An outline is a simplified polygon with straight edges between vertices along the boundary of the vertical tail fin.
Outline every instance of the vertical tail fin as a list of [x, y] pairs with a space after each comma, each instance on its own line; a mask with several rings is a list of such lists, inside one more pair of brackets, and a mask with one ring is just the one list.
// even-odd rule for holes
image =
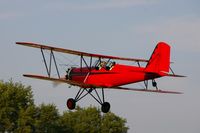
[[161, 75], [165, 75], [169, 72], [170, 64], [170, 46], [167, 44], [163, 42], [159, 42], [155, 48], [150, 58], [145, 70], [148, 72], [157, 73]]

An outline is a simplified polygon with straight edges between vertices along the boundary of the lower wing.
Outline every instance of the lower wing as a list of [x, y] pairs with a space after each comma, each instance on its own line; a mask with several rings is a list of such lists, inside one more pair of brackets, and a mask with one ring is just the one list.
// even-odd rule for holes
[[182, 92], [170, 91], [159, 90], [158, 88], [158, 90], [148, 89], [142, 89], [132, 88], [118, 87], [114, 87], [110, 89], [112, 89], [126, 90], [132, 91], [145, 92], [150, 92], [159, 93], [163, 93], [176, 94], [184, 94]]
[[79, 84], [79, 83], [68, 80], [67, 80], [64, 78], [54, 78], [40, 75], [26, 74], [25, 74], [22, 76], [36, 79], [46, 80], [54, 82], [65, 83], [72, 85], [74, 85], [78, 86]]
[[67, 80], [64, 78], [56, 78], [50, 77], [39, 75], [27, 74], [22, 75], [25, 77], [27, 77], [37, 79], [50, 81], [55, 82], [62, 83], [66, 83], [70, 85], [82, 87], [80, 88], [101, 88], [98, 86], [91, 85], [89, 84], [85, 84], [78, 82], [73, 81], [71, 80]]

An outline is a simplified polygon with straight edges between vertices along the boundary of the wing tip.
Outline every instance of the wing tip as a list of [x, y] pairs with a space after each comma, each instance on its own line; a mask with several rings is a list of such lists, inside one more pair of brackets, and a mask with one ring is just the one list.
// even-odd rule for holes
[[175, 94], [185, 94], [182, 92], [170, 91], [165, 91], [159, 90], [158, 93], [160, 91], [162, 93]]
[[15, 44], [20, 44], [18, 45], [30, 43], [28, 42], [15, 42]]

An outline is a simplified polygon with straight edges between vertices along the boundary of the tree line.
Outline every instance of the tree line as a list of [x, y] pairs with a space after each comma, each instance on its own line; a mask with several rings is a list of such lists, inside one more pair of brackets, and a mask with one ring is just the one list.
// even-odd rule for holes
[[9, 82], [0, 81], [0, 133], [43, 133], [127, 133], [128, 129], [126, 125], [126, 119], [120, 117], [111, 112], [104, 114], [101, 113], [100, 109], [95, 107], [81, 108], [78, 105], [75, 111], [64, 111], [61, 115], [58, 110], [54, 104], [42, 104], [38, 106], [34, 103], [33, 95], [31, 86], [26, 86], [19, 82], [7, 81]]

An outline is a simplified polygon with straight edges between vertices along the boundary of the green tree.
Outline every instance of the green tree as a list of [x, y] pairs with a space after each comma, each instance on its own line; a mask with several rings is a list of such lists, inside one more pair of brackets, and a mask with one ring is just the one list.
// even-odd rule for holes
[[60, 120], [60, 116], [57, 109], [56, 110], [56, 106], [52, 104], [46, 104], [48, 105], [42, 104], [41, 105], [37, 107], [35, 106], [30, 106], [25, 110], [21, 109], [19, 114], [20, 114], [18, 121], [18, 127], [16, 130], [17, 132], [21, 132], [32, 133], [30, 132], [39, 133], [61, 133], [64, 131], [60, 125], [59, 120]]
[[71, 127], [71, 132], [78, 133], [98, 133], [100, 129], [101, 118], [100, 111], [93, 107], [88, 107], [90, 108], [85, 109], [78, 107], [77, 106], [76, 111], [72, 112], [73, 111], [67, 111], [63, 113], [63, 115], [60, 120], [63, 128], [67, 127], [68, 130], [68, 127]]
[[102, 118], [101, 132], [104, 133], [127, 133], [128, 127], [125, 126], [126, 120], [118, 116], [117, 116], [113, 113], [109, 112], [109, 113], [104, 114]]
[[83, 108], [77, 107], [76, 111], [73, 112], [71, 111], [64, 112], [62, 117], [61, 118], [62, 127], [65, 128], [65, 126], [68, 126], [72, 128], [72, 132], [75, 133], [117, 133], [126, 133], [128, 129], [129, 128], [125, 126], [126, 122], [126, 120], [119, 117], [110, 112], [102, 115], [100, 109], [98, 109], [95, 107]]
[[60, 128], [59, 121], [60, 116], [57, 109], [56, 110], [56, 106], [52, 104], [44, 105], [46, 104], [41, 104], [38, 108], [37, 106], [37, 111], [36, 109], [37, 115], [36, 119], [35, 128], [36, 132], [41, 133], [57, 133], [62, 132], [62, 129]]
[[30, 86], [26, 87], [20, 83], [13, 83], [13, 81], [6, 82], [0, 81], [0, 131], [5, 132], [5, 131], [10, 132], [14, 131], [18, 126], [18, 122], [19, 114], [20, 110], [25, 110], [30, 106], [34, 105], [33, 101], [33, 97], [32, 93], [31, 88]]
[[25, 109], [21, 109], [19, 112], [18, 125], [17, 129], [14, 131], [18, 132], [22, 133], [22, 132], [24, 133], [28, 133], [35, 132], [36, 128], [35, 123], [36, 123], [37, 113], [37, 109], [34, 105], [30, 105], [29, 107]]

